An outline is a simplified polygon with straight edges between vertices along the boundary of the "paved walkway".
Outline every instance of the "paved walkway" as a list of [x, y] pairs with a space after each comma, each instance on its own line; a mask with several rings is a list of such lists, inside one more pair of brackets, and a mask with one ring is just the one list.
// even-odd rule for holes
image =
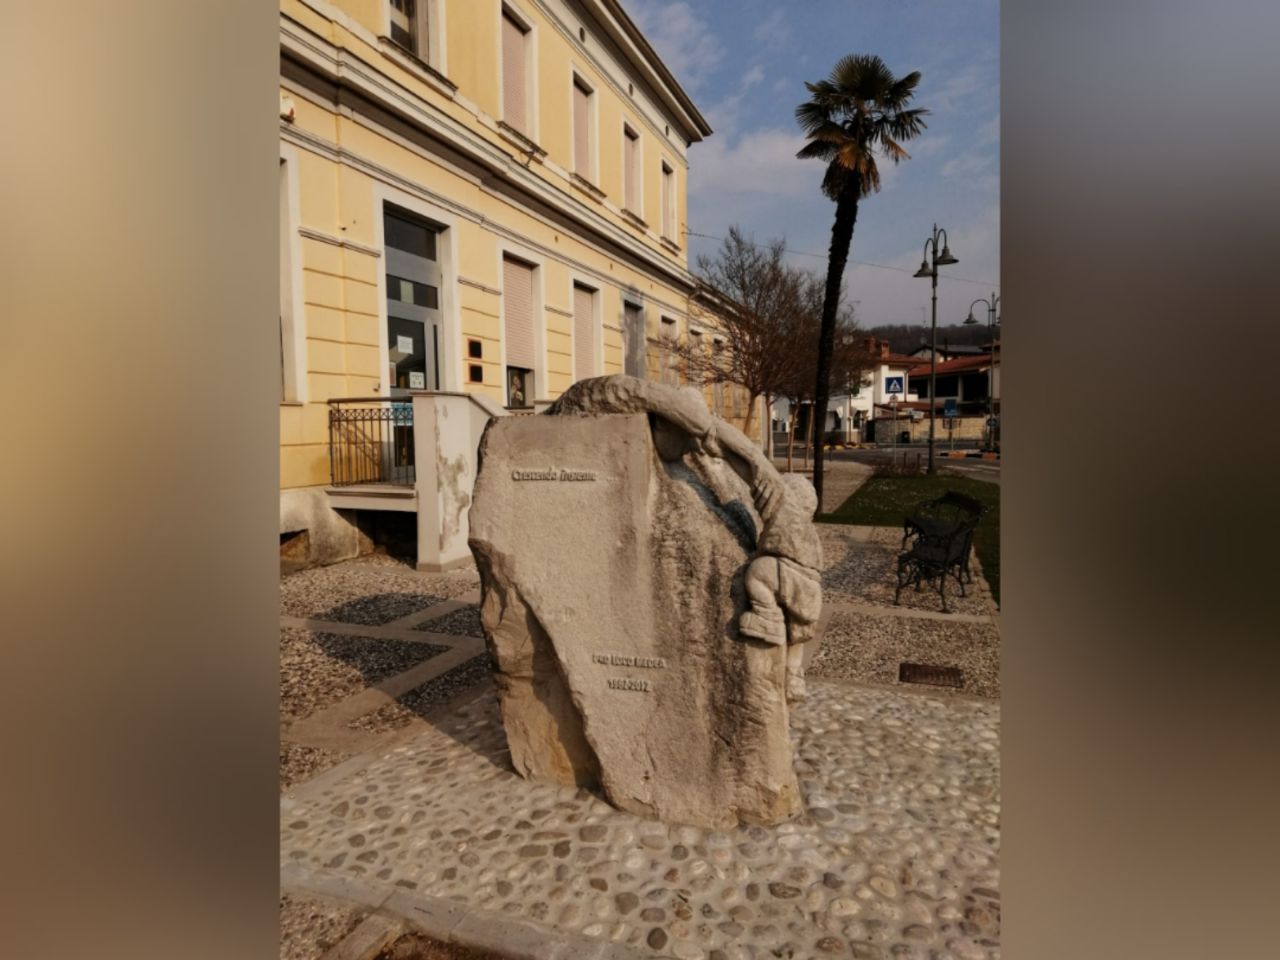
[[[547, 958], [670, 957], [722, 960], [759, 957], [996, 957], [999, 951], [998, 616], [980, 579], [948, 616], [940, 613], [935, 595], [907, 591], [900, 606], [892, 606], [892, 573], [898, 530], [820, 525], [827, 568], [821, 650], [809, 665], [811, 697], [794, 712], [792, 735], [808, 812], [789, 824], [721, 832], [652, 823], [615, 811], [589, 792], [522, 780], [510, 768], [476, 613], [478, 582], [474, 571], [431, 577], [379, 556], [286, 577], [282, 584], [282, 955], [305, 960], [369, 957], [407, 930], [507, 956]], [[923, 687], [898, 682], [901, 662], [959, 668], [962, 687]]]

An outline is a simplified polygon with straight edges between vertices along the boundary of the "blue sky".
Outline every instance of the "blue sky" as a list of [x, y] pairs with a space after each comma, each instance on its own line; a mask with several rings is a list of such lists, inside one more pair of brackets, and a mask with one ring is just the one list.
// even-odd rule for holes
[[[999, 0], [965, 0], [953, 3], [906, 0], [634, 0], [622, 2], [710, 122], [714, 135], [690, 148], [689, 225], [691, 231], [720, 237], [735, 222], [759, 240], [784, 234], [790, 249], [822, 256], [791, 255], [795, 264], [824, 272], [835, 205], [820, 194], [822, 163], [794, 159], [803, 141], [794, 120], [794, 107], [808, 96], [802, 83], [825, 78], [838, 58], [849, 53], [877, 53], [897, 76], [919, 69], [923, 76], [912, 105], [930, 109], [925, 134], [906, 145], [911, 158], [897, 166], [881, 162], [882, 190], [862, 202], [850, 256], [855, 260], [901, 268], [906, 273], [850, 263], [844, 278], [863, 328], [883, 323], [920, 323], [929, 305], [929, 282], [912, 277], [934, 222], [945, 229], [958, 264], [940, 271], [938, 325], [962, 321], [972, 300], [999, 290]], [[690, 236], [690, 254], [712, 252], [718, 242]]]

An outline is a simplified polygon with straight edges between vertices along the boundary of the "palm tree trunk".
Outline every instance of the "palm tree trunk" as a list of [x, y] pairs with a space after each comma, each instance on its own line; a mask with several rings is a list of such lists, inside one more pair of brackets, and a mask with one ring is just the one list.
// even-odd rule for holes
[[843, 274], [846, 264], [856, 221], [861, 177], [850, 173], [838, 199], [829, 252], [829, 261], [819, 339], [812, 430], [814, 441], [814, 468], [813, 481], [818, 502], [816, 515], [822, 511], [823, 478], [823, 447], [826, 408], [828, 403], [836, 316], [839, 303]]

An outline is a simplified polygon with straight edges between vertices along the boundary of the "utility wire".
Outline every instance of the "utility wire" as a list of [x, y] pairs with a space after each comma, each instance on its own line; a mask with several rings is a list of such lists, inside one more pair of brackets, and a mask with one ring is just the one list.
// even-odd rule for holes
[[[914, 271], [907, 269], [886, 265], [878, 264], [849, 258], [847, 262], [882, 269], [890, 270], [914, 276]], [[949, 273], [945, 277], [949, 280], [964, 282], [980, 285], [992, 289], [1000, 289], [1000, 284], [985, 280], [977, 280], [956, 276]], [[797, 255], [827, 260], [829, 255], [796, 250], [789, 248], [783, 248], [787, 252]], [[685, 230], [685, 235], [708, 239], [722, 241], [726, 238], [703, 234], [689, 230]]]

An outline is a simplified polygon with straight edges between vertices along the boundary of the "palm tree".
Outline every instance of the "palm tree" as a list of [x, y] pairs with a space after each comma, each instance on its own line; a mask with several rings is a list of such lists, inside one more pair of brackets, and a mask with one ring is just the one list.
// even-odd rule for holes
[[796, 155], [803, 159], [816, 158], [828, 163], [821, 191], [836, 204], [818, 345], [814, 413], [814, 484], [821, 511], [823, 444], [835, 327], [843, 278], [860, 200], [881, 187], [876, 157], [878, 151], [894, 163], [910, 157], [899, 143], [918, 136], [925, 126], [926, 109], [905, 109], [922, 75], [917, 71], [896, 79], [880, 57], [872, 55], [848, 55], [839, 60], [827, 79], [805, 85], [812, 98], [796, 108], [796, 118], [809, 141]]

